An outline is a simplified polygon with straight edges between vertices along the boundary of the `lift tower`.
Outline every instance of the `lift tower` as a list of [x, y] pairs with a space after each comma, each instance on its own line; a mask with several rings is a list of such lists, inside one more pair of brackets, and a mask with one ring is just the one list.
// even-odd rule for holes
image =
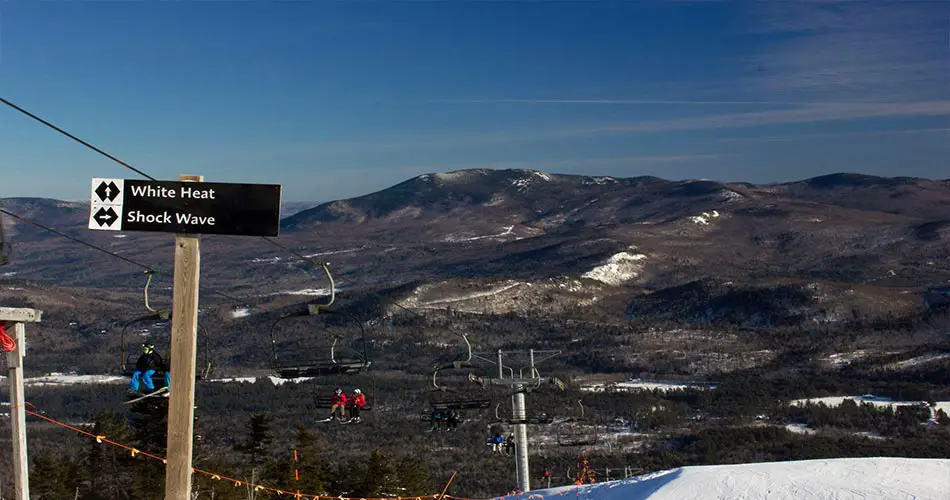
[[[511, 351], [499, 350], [493, 353], [475, 353], [474, 357], [497, 366], [497, 378], [481, 377], [470, 374], [469, 380], [482, 386], [493, 385], [511, 387], [513, 418], [506, 422], [515, 426], [517, 483], [519, 490], [525, 492], [530, 491], [528, 456], [527, 416], [526, 411], [525, 394], [538, 389], [546, 383], [563, 390], [565, 386], [563, 382], [554, 377], [544, 378], [540, 374], [535, 365], [553, 358], [562, 352], [558, 350], [537, 350], [531, 349], [526, 351]], [[516, 376], [514, 368], [505, 364], [507, 358], [523, 357], [527, 355], [527, 365], [520, 367]], [[493, 359], [485, 356], [495, 356]]]

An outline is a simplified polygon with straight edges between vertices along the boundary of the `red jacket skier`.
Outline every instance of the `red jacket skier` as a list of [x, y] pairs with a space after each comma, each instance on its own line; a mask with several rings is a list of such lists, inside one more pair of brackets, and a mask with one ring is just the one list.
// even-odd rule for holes
[[359, 388], [354, 389], [352, 402], [350, 408], [350, 422], [361, 422], [360, 414], [360, 410], [364, 408], [366, 404], [365, 396]]
[[341, 422], [344, 420], [344, 416], [345, 406], [347, 401], [347, 397], [340, 388], [336, 388], [334, 396], [330, 399], [332, 403], [330, 411], [332, 419], [333, 418], [337, 409], [339, 409], [340, 414], [339, 419]]

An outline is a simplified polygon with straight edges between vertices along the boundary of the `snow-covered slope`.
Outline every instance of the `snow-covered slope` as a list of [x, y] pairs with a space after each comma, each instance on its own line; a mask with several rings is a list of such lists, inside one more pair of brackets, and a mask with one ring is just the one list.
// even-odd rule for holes
[[686, 467], [663, 471], [628, 479], [580, 486], [573, 486], [531, 491], [525, 494], [505, 496], [505, 500], [514, 500], [570, 498], [576, 500], [688, 500], [746, 500], [757, 499], [780, 500], [844, 499], [917, 500], [947, 500], [950, 496], [950, 459], [880, 458], [876, 457]]

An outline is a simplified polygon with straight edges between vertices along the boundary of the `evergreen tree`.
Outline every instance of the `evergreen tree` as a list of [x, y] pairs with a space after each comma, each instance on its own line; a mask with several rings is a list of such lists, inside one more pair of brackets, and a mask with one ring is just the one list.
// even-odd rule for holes
[[267, 463], [271, 456], [271, 446], [273, 442], [273, 436], [271, 425], [273, 418], [268, 415], [260, 413], [251, 415], [249, 436], [245, 442], [237, 446], [236, 449], [248, 455], [251, 464], [257, 466], [261, 466]]
[[[94, 440], [90, 440], [84, 459], [87, 489], [82, 496], [85, 500], [132, 500], [132, 472], [134, 465], [140, 463], [141, 458], [134, 458], [126, 451], [114, 446]], [[132, 441], [132, 434], [127, 421], [110, 410], [104, 410], [95, 421], [90, 432], [98, 436], [104, 436], [117, 443], [128, 443]]]
[[349, 480], [347, 496], [356, 497], [367, 497], [378, 498], [395, 494], [398, 488], [394, 468], [390, 460], [377, 449], [366, 459], [356, 462], [350, 462], [343, 475]]
[[71, 500], [75, 498], [77, 489], [81, 489], [82, 483], [82, 472], [77, 463], [69, 459], [63, 458], [55, 459], [46, 451], [35, 456], [30, 474], [30, 494], [38, 500]]
[[419, 459], [411, 457], [405, 457], [396, 462], [395, 473], [398, 479], [399, 491], [399, 496], [420, 496], [430, 494], [433, 488], [432, 484], [430, 483], [429, 472], [425, 462]]
[[[287, 489], [299, 490], [310, 494], [325, 495], [330, 482], [332, 473], [328, 461], [319, 454], [318, 447], [318, 438], [302, 424], [298, 425], [296, 441], [297, 445], [297, 460], [296, 467], [300, 477], [299, 481], [294, 480], [294, 487]], [[288, 477], [294, 478], [293, 471]]]
[[[266, 482], [272, 482], [279, 475], [272, 457], [271, 448], [273, 441], [273, 433], [271, 427], [273, 418], [266, 414], [256, 413], [251, 416], [249, 433], [246, 442], [236, 446], [236, 450], [242, 452], [248, 457], [243, 476], [245, 481], [259, 485]], [[247, 487], [247, 499], [255, 500], [258, 493], [251, 487]]]

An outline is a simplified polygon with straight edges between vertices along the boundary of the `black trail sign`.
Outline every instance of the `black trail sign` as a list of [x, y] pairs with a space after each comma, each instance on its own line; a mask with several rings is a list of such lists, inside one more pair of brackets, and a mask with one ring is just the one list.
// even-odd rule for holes
[[278, 237], [280, 216], [281, 186], [268, 184], [247, 184], [93, 178], [92, 183], [89, 230], [136, 231]]

